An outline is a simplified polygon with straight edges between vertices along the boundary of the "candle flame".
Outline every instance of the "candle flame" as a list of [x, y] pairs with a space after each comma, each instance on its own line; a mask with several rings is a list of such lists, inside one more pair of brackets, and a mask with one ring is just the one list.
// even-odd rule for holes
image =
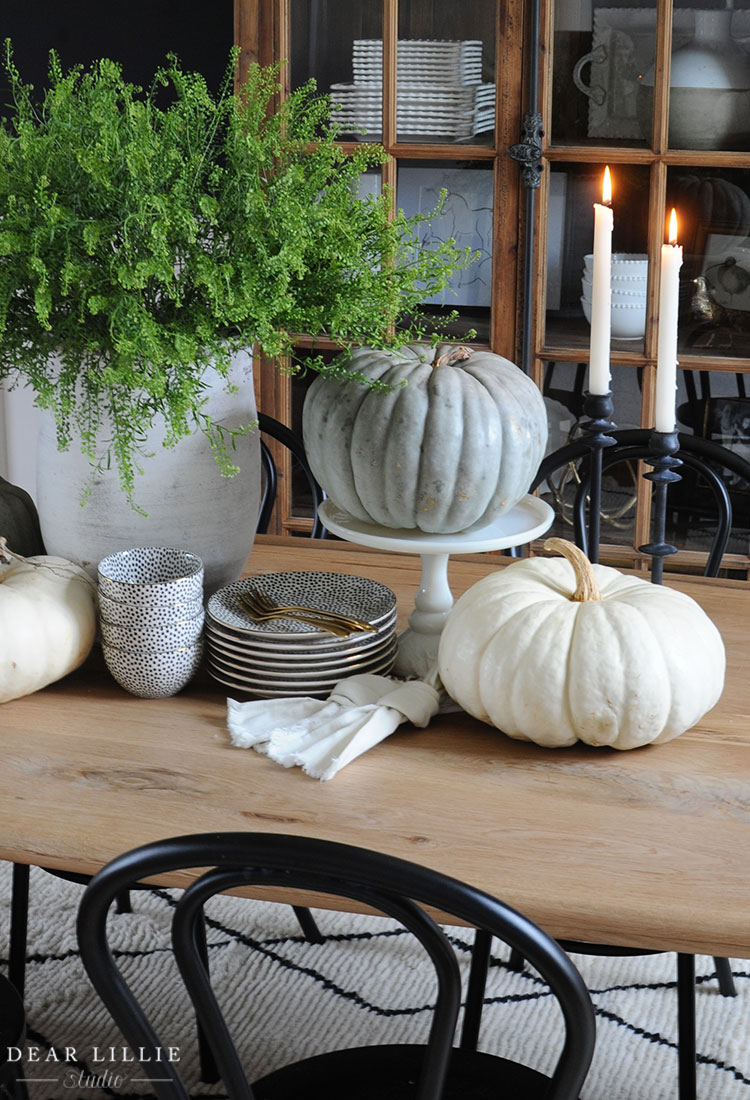
[[602, 191], [602, 202], [606, 205], [610, 205], [612, 200], [612, 194], [611, 177], [609, 167], [606, 165], [604, 173]]
[[677, 218], [675, 209], [673, 208], [670, 215], [669, 224], [668, 243], [675, 246], [677, 242]]

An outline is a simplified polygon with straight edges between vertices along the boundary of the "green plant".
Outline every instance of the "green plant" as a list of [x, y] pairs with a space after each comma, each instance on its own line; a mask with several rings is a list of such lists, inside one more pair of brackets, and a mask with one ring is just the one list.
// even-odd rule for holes
[[[139, 444], [158, 413], [165, 417], [167, 446], [197, 428], [207, 433], [224, 472], [232, 473], [228, 441], [203, 412], [204, 371], [211, 362], [225, 372], [232, 349], [253, 344], [271, 356], [292, 356], [295, 334], [326, 335], [342, 345], [394, 346], [424, 336], [419, 300], [446, 286], [451, 273], [471, 259], [450, 242], [427, 250], [416, 248], [415, 219], [389, 218], [389, 196], [356, 198], [360, 173], [382, 161], [382, 149], [364, 145], [348, 157], [337, 144], [327, 100], [309, 83], [272, 110], [278, 90], [278, 69], [253, 66], [240, 93], [233, 91], [234, 52], [221, 91], [211, 94], [202, 75], [187, 72], [171, 57], [145, 92], [125, 80], [118, 64], [108, 59], [64, 72], [56, 53], [50, 52], [49, 87], [37, 100], [16, 69], [10, 42], [6, 42], [4, 63], [11, 87], [11, 107], [0, 131], [0, 384], [33, 386], [38, 404], [55, 414], [60, 448], [68, 447], [75, 430], [91, 463], [116, 462], [123, 488], [132, 496]], [[338, 370], [313, 357], [313, 369]]]

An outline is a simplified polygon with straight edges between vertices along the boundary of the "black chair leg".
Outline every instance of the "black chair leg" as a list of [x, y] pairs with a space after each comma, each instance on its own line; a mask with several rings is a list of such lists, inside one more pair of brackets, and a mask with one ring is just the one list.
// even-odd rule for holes
[[509, 969], [520, 973], [524, 970], [525, 961], [521, 952], [516, 949], [511, 949], [508, 964]]
[[29, 865], [14, 863], [12, 874], [12, 890], [8, 974], [9, 978], [22, 1000], [24, 995], [28, 916], [30, 870]]
[[132, 913], [132, 908], [130, 896], [130, 892], [127, 889], [117, 896], [116, 903], [116, 911], [120, 914]]
[[678, 1041], [678, 1090], [679, 1100], [696, 1100], [696, 1038], [695, 1015], [695, 960], [693, 955], [678, 953], [677, 958]]
[[737, 994], [729, 960], [721, 957], [714, 957], [713, 961], [716, 969], [720, 992], [722, 996], [729, 997], [735, 997]]
[[461, 1050], [476, 1051], [478, 1043], [492, 940], [491, 934], [481, 929], [477, 929], [472, 950], [471, 962], [460, 1042]]
[[305, 907], [293, 906], [293, 910], [297, 919], [305, 939], [310, 943], [317, 944], [321, 944], [325, 943], [325, 938], [320, 931], [314, 918], [310, 910]]
[[[201, 1080], [207, 1084], [216, 1084], [220, 1078], [220, 1074], [212, 1051], [199, 1021], [196, 1021], [199, 1058], [199, 1070]], [[201, 914], [195, 925], [195, 937], [203, 963], [207, 972], [209, 968], [205, 921]]]

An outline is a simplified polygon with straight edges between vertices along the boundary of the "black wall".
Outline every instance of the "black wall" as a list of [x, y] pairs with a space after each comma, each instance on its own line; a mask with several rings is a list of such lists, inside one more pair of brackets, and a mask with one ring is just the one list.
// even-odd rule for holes
[[[202, 72], [214, 90], [225, 72], [233, 39], [233, 0], [0, 0], [0, 42], [11, 37], [16, 64], [24, 80], [40, 88], [45, 85], [49, 50], [53, 48], [59, 53], [64, 68], [108, 56], [121, 63], [127, 79], [147, 87], [154, 71], [164, 60], [168, 52], [176, 53], [185, 68]], [[7, 102], [7, 79], [0, 71], [0, 111]]]

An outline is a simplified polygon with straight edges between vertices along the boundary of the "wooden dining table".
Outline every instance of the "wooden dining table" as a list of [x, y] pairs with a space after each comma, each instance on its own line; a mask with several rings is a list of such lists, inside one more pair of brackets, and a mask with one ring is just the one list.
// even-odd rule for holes
[[[750, 588], [745, 583], [669, 577], [667, 582], [694, 597], [719, 627], [728, 651], [726, 686], [718, 705], [696, 726], [668, 744], [623, 752], [580, 745], [554, 750], [516, 741], [462, 713], [437, 715], [424, 730], [406, 724], [325, 783], [308, 777], [298, 768], [285, 769], [256, 751], [232, 747], [226, 725], [226, 690], [204, 673], [175, 697], [151, 701], [127, 694], [109, 675], [96, 648], [82, 668], [48, 688], [0, 706], [0, 859], [89, 874], [117, 854], [147, 841], [176, 834], [232, 830], [270, 831], [316, 836], [368, 847], [424, 864], [477, 885], [525, 912], [556, 937], [720, 956], [750, 957]], [[318, 541], [258, 536], [247, 565], [247, 574], [303, 569], [349, 573], [384, 582], [396, 593], [403, 627], [419, 584], [419, 558], [364, 549], [333, 540]], [[509, 560], [492, 554], [450, 558], [449, 581], [455, 597], [490, 570], [508, 567]]]

